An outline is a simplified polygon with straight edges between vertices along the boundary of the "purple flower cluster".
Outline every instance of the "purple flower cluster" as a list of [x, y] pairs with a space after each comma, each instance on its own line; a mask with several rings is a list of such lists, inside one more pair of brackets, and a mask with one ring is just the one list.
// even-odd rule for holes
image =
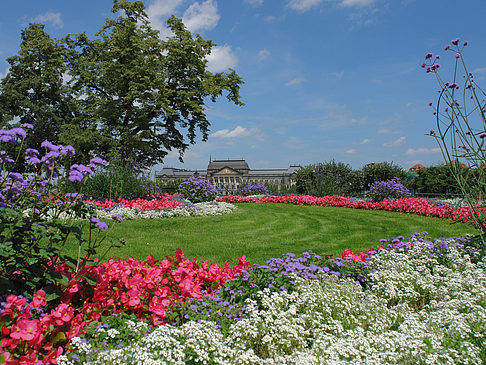
[[269, 191], [267, 187], [263, 184], [249, 184], [243, 186], [238, 189], [238, 195], [244, 196], [257, 195], [263, 194], [265, 195], [269, 195]]
[[410, 191], [402, 184], [399, 178], [395, 177], [395, 178], [385, 181], [377, 181], [372, 184], [368, 193], [368, 197], [374, 202], [382, 201], [388, 199], [397, 199], [410, 197], [411, 195]]
[[190, 178], [184, 180], [179, 184], [178, 188], [178, 192], [185, 196], [183, 197], [193, 203], [212, 201], [214, 200], [218, 193], [216, 187], [209, 182], [206, 178], [202, 177], [195, 176], [191, 176]]

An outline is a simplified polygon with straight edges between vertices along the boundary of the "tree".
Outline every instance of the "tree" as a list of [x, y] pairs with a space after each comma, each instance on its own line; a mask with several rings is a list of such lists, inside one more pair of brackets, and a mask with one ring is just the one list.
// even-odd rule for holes
[[[36, 132], [28, 135], [25, 143], [28, 147], [39, 149], [42, 142], [47, 139], [54, 143], [58, 142], [59, 134], [64, 124], [69, 122], [73, 115], [72, 110], [73, 106], [68, 96], [68, 91], [63, 82], [63, 75], [66, 70], [62, 57], [63, 48], [44, 31], [44, 25], [33, 23], [23, 30], [21, 34], [21, 42], [19, 54], [6, 60], [10, 65], [9, 72], [0, 84], [0, 123], [5, 127], [13, 120], [17, 120], [21, 123], [28, 123], [33, 125]], [[18, 166], [22, 171], [24, 166]]]
[[[96, 35], [100, 38], [91, 40], [83, 33], [65, 38], [66, 59], [71, 79], [70, 84], [78, 99], [85, 121], [97, 124], [101, 135], [110, 137], [112, 150], [123, 160], [130, 160], [146, 167], [161, 161], [170, 149], [179, 150], [181, 159], [186, 148], [195, 142], [197, 131], [201, 131], [203, 140], [207, 140], [210, 123], [205, 114], [207, 100], [214, 101], [225, 92], [229, 101], [241, 106], [239, 91], [242, 80], [232, 69], [227, 73], [212, 73], [207, 70], [206, 56], [210, 54], [213, 44], [199, 35], [193, 36], [184, 26], [181, 20], [171, 16], [166, 23], [174, 34], [166, 40], [161, 40], [158, 31], [151, 29], [143, 1], [114, 0], [112, 12], [123, 14], [114, 19], [107, 19], [104, 25]], [[79, 136], [72, 134], [72, 144], [76, 146]]]
[[181, 20], [173, 16], [166, 21], [173, 34], [166, 40], [160, 39], [158, 31], [151, 29], [143, 1], [114, 0], [112, 12], [120, 15], [115, 19], [108, 19], [92, 40], [84, 33], [67, 36], [60, 41], [53, 40], [40, 24], [30, 24], [22, 33], [21, 49], [18, 55], [8, 59], [12, 67], [0, 87], [0, 121], [4, 126], [16, 117], [22, 122], [33, 124], [36, 129], [35, 140], [27, 140], [26, 147], [38, 148], [45, 138], [54, 143], [71, 144], [79, 154], [88, 158], [91, 150], [139, 168], [148, 167], [163, 160], [164, 156], [172, 149], [179, 151], [181, 160], [189, 145], [195, 143], [197, 134], [201, 133], [203, 141], [207, 140], [210, 124], [206, 117], [206, 102], [213, 102], [224, 93], [229, 101], [241, 106], [239, 90], [243, 81], [234, 70], [214, 74], [207, 70], [207, 58], [214, 44], [197, 34], [193, 36], [184, 26]]
[[407, 173], [400, 166], [396, 165], [392, 162], [380, 162], [378, 163], [371, 163], [364, 165], [361, 171], [363, 175], [364, 181], [364, 189], [368, 190], [373, 183], [377, 181], [385, 181], [393, 179], [394, 177], [398, 177], [402, 183], [406, 183], [407, 179]]

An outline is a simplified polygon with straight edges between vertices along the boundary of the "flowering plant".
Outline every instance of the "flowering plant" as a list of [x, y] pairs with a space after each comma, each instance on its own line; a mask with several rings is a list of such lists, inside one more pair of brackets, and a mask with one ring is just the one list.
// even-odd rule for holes
[[267, 187], [263, 184], [249, 184], [243, 185], [244, 184], [240, 185], [238, 191], [238, 195], [246, 196], [263, 194], [264, 195], [269, 195], [269, 191]]
[[[463, 50], [468, 45], [468, 41], [462, 42], [457, 38], [444, 47], [444, 51], [454, 53], [453, 78], [449, 81], [445, 81], [440, 77], [438, 61], [441, 57], [428, 52], [425, 57], [426, 62], [421, 65], [427, 72], [435, 75], [440, 87], [438, 100], [435, 107], [431, 101], [428, 106], [434, 106], [434, 114], [436, 121], [437, 131], [430, 130], [429, 135], [435, 138], [441, 149], [443, 156], [467, 202], [472, 220], [478, 231], [478, 236], [472, 242], [480, 251], [480, 258], [486, 254], [486, 215], [483, 208], [486, 189], [484, 182], [486, 178], [485, 164], [486, 158], [485, 140], [486, 136], [486, 108], [484, 102], [485, 93], [476, 82], [473, 74], [469, 72], [463, 57]], [[469, 178], [470, 169], [475, 171], [476, 179]]]
[[194, 203], [210, 201], [214, 200], [217, 194], [217, 190], [215, 186], [210, 183], [207, 179], [203, 177], [192, 176], [189, 178], [184, 180], [179, 184], [178, 188], [178, 192], [182, 194], [185, 198]]
[[[247, 202], [256, 203], [278, 203], [302, 205], [316, 205], [371, 210], [381, 210], [421, 215], [431, 217], [435, 217], [447, 219], [458, 220], [471, 223], [472, 219], [469, 209], [463, 206], [457, 207], [446, 205], [438, 206], [422, 198], [409, 198], [386, 200], [379, 202], [371, 202], [344, 197], [337, 195], [333, 196], [317, 197], [305, 195], [288, 195], [265, 197], [261, 198], [236, 196], [224, 196], [216, 198], [217, 201], [221, 201], [235, 203], [243, 203]], [[486, 214], [486, 207], [481, 207], [482, 214]]]
[[410, 192], [401, 182], [399, 178], [395, 177], [395, 178], [385, 181], [377, 181], [372, 184], [368, 193], [368, 197], [374, 202], [378, 202], [387, 199], [396, 199], [407, 198], [411, 196]]
[[[0, 131], [0, 142], [7, 144], [5, 150], [0, 151], [1, 170], [0, 175], [0, 285], [3, 294], [23, 294], [31, 298], [32, 294], [41, 289], [46, 292], [46, 300], [49, 302], [59, 296], [69, 285], [69, 281], [55, 270], [55, 265], [68, 261], [77, 268], [84, 258], [79, 257], [77, 262], [63, 255], [62, 249], [68, 237], [73, 234], [80, 244], [84, 241], [80, 224], [76, 219], [80, 218], [89, 220], [89, 229], [98, 232], [106, 229], [107, 225], [93, 217], [93, 209], [81, 202], [77, 193], [66, 196], [51, 194], [57, 190], [56, 182], [61, 178], [61, 168], [66, 165], [65, 160], [76, 153], [71, 146], [55, 145], [47, 141], [43, 141], [44, 155], [33, 149], [26, 149], [24, 156], [27, 168], [25, 173], [14, 172], [16, 160], [21, 157], [20, 152], [28, 129], [32, 129], [31, 125], [25, 124], [20, 127]], [[72, 183], [81, 184], [88, 175], [92, 174], [98, 165], [105, 164], [102, 159], [92, 158], [88, 165], [73, 164], [68, 168], [64, 168], [65, 177]], [[88, 241], [88, 257], [103, 238], [98, 241], [94, 239]], [[16, 156], [15, 160], [9, 156]]]
[[244, 256], [238, 260], [238, 264], [231, 267], [227, 261], [223, 267], [204, 261], [198, 264], [196, 260], [186, 259], [181, 249], [177, 249], [175, 255], [159, 261], [150, 256], [144, 261], [139, 261], [133, 258], [126, 260], [109, 260], [94, 267], [86, 265], [78, 270], [83, 274], [90, 272], [92, 280], [85, 275], [77, 275], [73, 268], [65, 263], [55, 265], [56, 271], [69, 280], [69, 287], [59, 299], [59, 304], [48, 312], [44, 308], [47, 304], [45, 291], [39, 290], [33, 297], [31, 303], [27, 305], [27, 298], [9, 294], [3, 310], [0, 306], [0, 363], [11, 361], [25, 361], [31, 365], [39, 361], [46, 363], [56, 363], [56, 358], [63, 353], [63, 349], [73, 337], [84, 333], [84, 327], [89, 323], [114, 314], [133, 315], [154, 325], [163, 324], [169, 308], [175, 303], [182, 303], [191, 298], [200, 298], [203, 294], [212, 295], [215, 290], [250, 266]]

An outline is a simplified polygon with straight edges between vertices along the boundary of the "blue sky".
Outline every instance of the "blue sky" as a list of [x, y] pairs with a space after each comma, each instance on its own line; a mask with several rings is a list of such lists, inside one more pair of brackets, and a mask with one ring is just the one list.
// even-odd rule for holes
[[[441, 55], [442, 75], [444, 79], [450, 78], [453, 55], [443, 51], [443, 47], [456, 37], [469, 42], [464, 57], [479, 83], [486, 77], [486, 28], [483, 24], [486, 13], [486, 2], [482, 0], [195, 0], [144, 0], [152, 25], [166, 35], [164, 20], [171, 14], [182, 17], [187, 27], [218, 45], [209, 59], [209, 68], [214, 71], [223, 71], [230, 67], [235, 69], [245, 82], [241, 90], [242, 101], [247, 105], [239, 108], [222, 98], [216, 103], [208, 103], [207, 115], [211, 123], [211, 133], [208, 142], [199, 141], [187, 150], [184, 164], [179, 163], [177, 153], [169, 153], [164, 163], [167, 167], [206, 168], [209, 159], [245, 158], [251, 168], [284, 168], [292, 164], [304, 165], [332, 160], [344, 162], [357, 169], [370, 162], [391, 161], [407, 169], [415, 163], [431, 165], [441, 162], [442, 158], [434, 140], [424, 135], [436, 125], [429, 103], [437, 97], [436, 79], [419, 67], [428, 51]], [[21, 28], [34, 21], [46, 24], [46, 31], [54, 38], [85, 31], [92, 36], [110, 15], [112, 0], [3, 0], [0, 16], [0, 77], [8, 71], [6, 58], [18, 52]]]

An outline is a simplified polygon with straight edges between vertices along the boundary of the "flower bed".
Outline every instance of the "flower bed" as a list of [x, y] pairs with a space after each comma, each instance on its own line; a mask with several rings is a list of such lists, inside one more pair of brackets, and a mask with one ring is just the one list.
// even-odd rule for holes
[[186, 259], [179, 248], [174, 255], [159, 262], [150, 255], [144, 263], [132, 258], [125, 260], [109, 260], [97, 266], [84, 266], [77, 275], [66, 263], [55, 264], [59, 273], [66, 277], [67, 289], [56, 307], [46, 311], [46, 291], [40, 290], [36, 293], [31, 302], [27, 304], [27, 299], [19, 296], [9, 295], [0, 312], [0, 319], [2, 339], [0, 345], [0, 363], [18, 363], [35, 364], [39, 361], [56, 364], [58, 356], [62, 354], [67, 343], [76, 336], [83, 335], [87, 324], [107, 315], [129, 314], [155, 325], [162, 323], [167, 314], [167, 310], [175, 303], [185, 301], [189, 298], [200, 298], [203, 294], [212, 295], [217, 288], [249, 266], [244, 257], [238, 259], [238, 264], [230, 268], [228, 262], [222, 267], [205, 261], [200, 264], [195, 260]]
[[[393, 199], [375, 203], [364, 201], [357, 201], [351, 198], [336, 195], [332, 196], [318, 197], [302, 195], [290, 195], [288, 196], [274, 196], [261, 198], [237, 196], [225, 196], [217, 198], [217, 201], [221, 201], [235, 203], [251, 202], [256, 203], [280, 203], [302, 205], [316, 205], [336, 207], [341, 207], [357, 209], [380, 210], [417, 214], [422, 216], [435, 217], [457, 220], [461, 220], [465, 222], [471, 222], [472, 220], [468, 207], [453, 207], [448, 205], [438, 206], [422, 198], [415, 198]], [[481, 210], [486, 215], [486, 208], [482, 207]]]
[[156, 199], [140, 199], [132, 200], [120, 199], [113, 201], [106, 200], [102, 202], [91, 199], [85, 200], [86, 203], [96, 206], [97, 210], [96, 214], [99, 218], [106, 219], [120, 218], [127, 219], [155, 219], [175, 217], [194, 216], [202, 216], [221, 215], [229, 213], [236, 209], [235, 205], [225, 202], [218, 202], [214, 201], [197, 203], [193, 204], [183, 199], [178, 194], [172, 195], [165, 194], [165, 195]]
[[[390, 242], [382, 242], [386, 249], [371, 250], [352, 260], [351, 252], [343, 253], [343, 258], [322, 257], [309, 252], [298, 258], [291, 254], [270, 260], [265, 266], [255, 266], [243, 272], [212, 297], [204, 296], [176, 305], [167, 314], [168, 325], [155, 327], [126, 316], [105, 318], [105, 324], [91, 327], [86, 336], [72, 339], [70, 346], [71, 352], [59, 357], [59, 364], [82, 363], [105, 364], [146, 363], [213, 363], [268, 364], [377, 363], [484, 363], [486, 356], [486, 262], [471, 263], [469, 253], [460, 240], [446, 239], [430, 241], [417, 232], [408, 242], [399, 237]], [[356, 280], [361, 275], [365, 280]]]

